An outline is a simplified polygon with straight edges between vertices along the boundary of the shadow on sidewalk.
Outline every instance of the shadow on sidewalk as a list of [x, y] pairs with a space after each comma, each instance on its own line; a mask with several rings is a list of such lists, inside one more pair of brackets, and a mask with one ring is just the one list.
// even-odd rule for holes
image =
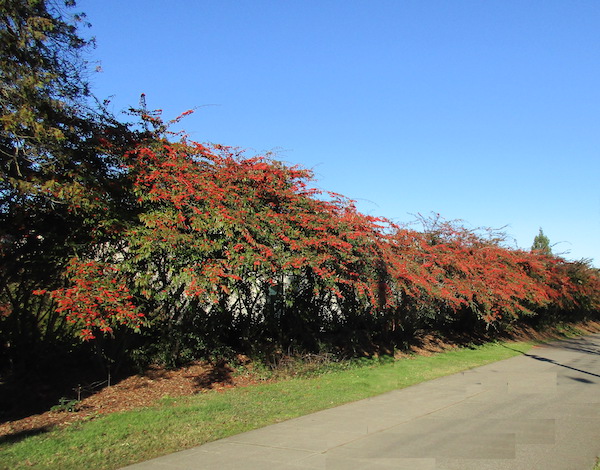
[[[502, 346], [508, 349], [518, 352], [522, 355], [526, 356], [539, 361], [550, 363], [554, 365], [569, 369], [575, 371], [600, 378], [600, 375], [580, 369], [564, 364], [563, 364], [551, 359], [533, 354], [530, 354], [508, 346], [504, 345]], [[565, 349], [577, 349], [575, 348], [569, 347]], [[585, 383], [596, 383], [589, 381]]]

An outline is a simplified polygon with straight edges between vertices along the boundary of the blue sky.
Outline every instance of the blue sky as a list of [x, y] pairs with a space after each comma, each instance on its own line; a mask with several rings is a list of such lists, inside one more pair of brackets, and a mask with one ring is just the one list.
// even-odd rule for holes
[[141, 93], [145, 93], [149, 109], [160, 108], [169, 119], [188, 109], [198, 109], [182, 123], [193, 140], [243, 147], [252, 154], [276, 150], [278, 159], [313, 169], [320, 189], [338, 192], [356, 200], [360, 211], [410, 223], [416, 213], [439, 213], [447, 219], [462, 219], [468, 227], [503, 227], [519, 247], [529, 248], [540, 226], [559, 252], [569, 259], [592, 258], [600, 268], [600, 3], [596, 0], [481, 0], [477, 1], [387, 0], [302, 0], [238, 1], [79, 0], [77, 9], [86, 12], [98, 45], [89, 58], [100, 63], [103, 72], [91, 75], [93, 91], [101, 98], [112, 96], [111, 108], [117, 113], [137, 104]]

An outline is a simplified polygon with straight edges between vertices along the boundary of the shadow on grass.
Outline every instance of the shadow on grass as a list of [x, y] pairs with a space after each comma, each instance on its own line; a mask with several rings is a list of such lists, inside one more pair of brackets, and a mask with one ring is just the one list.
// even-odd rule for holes
[[44, 426], [36, 428], [33, 429], [25, 430], [10, 434], [0, 436], [0, 445], [7, 444], [14, 444], [19, 442], [27, 438], [38, 435], [46, 433], [52, 430], [54, 426]]

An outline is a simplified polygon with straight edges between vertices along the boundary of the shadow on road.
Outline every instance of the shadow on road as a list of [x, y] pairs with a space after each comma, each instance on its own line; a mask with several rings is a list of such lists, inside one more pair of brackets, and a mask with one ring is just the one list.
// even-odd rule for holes
[[[585, 374], [590, 375], [596, 377], [600, 377], [600, 375], [580, 369], [564, 364], [563, 364], [551, 359], [533, 354], [526, 353], [517, 349], [509, 347], [510, 346], [502, 345], [506, 348], [518, 352], [523, 355], [539, 361], [551, 363], [551, 364], [565, 368]], [[567, 347], [566, 349], [579, 350], [578, 348]], [[585, 383], [596, 383], [589, 381]], [[582, 382], [585, 380], [580, 380]], [[578, 380], [580, 379], [573, 379]]]

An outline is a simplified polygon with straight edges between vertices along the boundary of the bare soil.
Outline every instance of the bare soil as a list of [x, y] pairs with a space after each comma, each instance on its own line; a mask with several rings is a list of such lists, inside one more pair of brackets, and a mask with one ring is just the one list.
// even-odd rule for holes
[[[171, 370], [156, 366], [150, 367], [144, 374], [133, 375], [111, 386], [104, 388], [80, 401], [71, 403], [70, 410], [50, 411], [32, 415], [16, 420], [0, 422], [0, 439], [9, 439], [15, 435], [21, 435], [94, 418], [101, 415], [151, 406], [164, 397], [175, 397], [186, 396], [213, 390], [222, 391], [235, 387], [242, 387], [266, 381], [257, 374], [252, 373], [252, 368], [245, 357], [239, 357], [239, 363], [247, 363], [243, 374], [238, 373], [228, 364], [213, 364], [206, 362], [197, 362], [179, 369]], [[428, 356], [469, 343], [482, 343], [486, 338], [449, 338], [422, 332], [408, 351], [396, 355], [400, 357], [410, 354], [416, 354]], [[520, 326], [502, 339], [520, 341], [536, 340], [543, 341], [561, 338], [560, 330], [550, 329], [540, 332], [530, 327]], [[578, 329], [590, 333], [600, 332], [600, 322], [588, 322], [576, 325]]]

